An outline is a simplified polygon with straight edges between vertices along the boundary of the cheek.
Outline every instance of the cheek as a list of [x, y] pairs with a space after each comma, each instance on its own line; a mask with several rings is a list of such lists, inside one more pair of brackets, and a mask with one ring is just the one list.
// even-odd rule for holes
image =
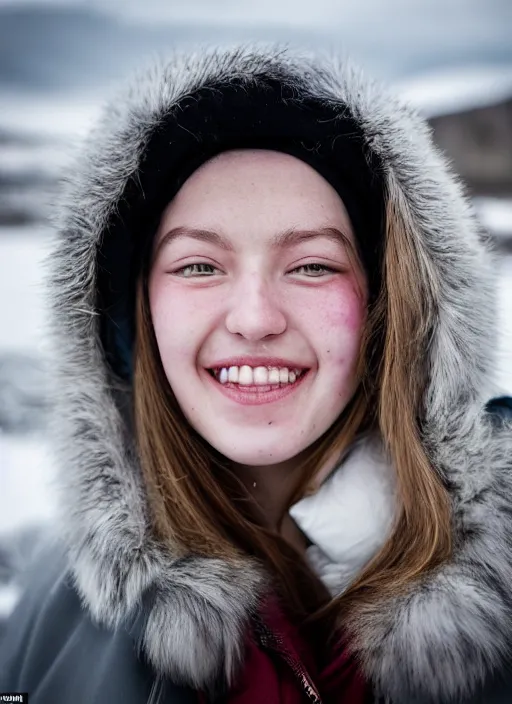
[[359, 337], [366, 317], [366, 303], [361, 297], [357, 289], [351, 284], [346, 283], [337, 287], [325, 301], [325, 307], [323, 310], [323, 318], [330, 329], [343, 329], [347, 334]]
[[324, 352], [334, 357], [343, 356], [354, 348], [358, 349], [361, 336], [366, 317], [366, 301], [361, 294], [359, 288], [350, 279], [342, 279], [337, 281], [333, 281], [331, 285], [320, 288], [315, 292], [315, 296], [303, 303], [303, 315], [307, 326], [312, 332], [313, 338], [325, 348]]
[[164, 280], [150, 282], [149, 297], [151, 314], [157, 342], [163, 364], [166, 370], [173, 364], [178, 364], [184, 361], [189, 361], [196, 346], [201, 330], [201, 316], [200, 311], [189, 296], [182, 290], [169, 284]]

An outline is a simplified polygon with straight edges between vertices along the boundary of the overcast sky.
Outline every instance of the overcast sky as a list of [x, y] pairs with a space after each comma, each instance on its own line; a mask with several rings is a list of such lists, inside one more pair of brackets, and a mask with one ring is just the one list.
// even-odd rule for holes
[[377, 77], [387, 79], [421, 72], [482, 65], [512, 65], [512, 0], [49, 0], [0, 0], [0, 5], [20, 6], [24, 4], [74, 6], [109, 12], [114, 16], [138, 24], [143, 21], [165, 29], [165, 21], [174, 26], [172, 37], [176, 38], [176, 25], [188, 25], [183, 37], [193, 37], [195, 27], [202, 41], [211, 28], [211, 42], [226, 36], [226, 27], [230, 39], [247, 37], [253, 29], [255, 39], [281, 39], [307, 43], [309, 38], [314, 47], [345, 52]]
[[[434, 28], [443, 34], [447, 31], [473, 34], [508, 31], [512, 36], [512, 0], [143, 0], [53, 0], [53, 4], [72, 4], [112, 10], [117, 14], [132, 18], [152, 20], [158, 18], [179, 21], [231, 24], [287, 24], [297, 26], [332, 30], [337, 26], [349, 25], [367, 26], [371, 33], [393, 33], [393, 25], [407, 25], [430, 33]], [[20, 4], [24, 2], [48, 4], [48, 0], [0, 0], [0, 4]]]

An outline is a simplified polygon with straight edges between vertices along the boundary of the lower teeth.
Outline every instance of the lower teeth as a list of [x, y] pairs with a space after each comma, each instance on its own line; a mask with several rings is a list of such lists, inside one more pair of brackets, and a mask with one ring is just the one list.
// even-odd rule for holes
[[270, 387], [273, 389], [276, 388], [280, 388], [286, 386], [292, 385], [292, 382], [265, 384], [243, 384], [232, 382], [227, 382], [226, 385], [229, 384], [236, 386], [240, 388], [262, 388], [262, 389]]

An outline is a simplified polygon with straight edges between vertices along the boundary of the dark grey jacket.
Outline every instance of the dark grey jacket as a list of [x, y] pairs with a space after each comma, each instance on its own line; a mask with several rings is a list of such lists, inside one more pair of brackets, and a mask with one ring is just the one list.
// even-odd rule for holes
[[137, 622], [112, 630], [93, 623], [86, 610], [82, 608], [78, 593], [74, 588], [61, 551], [56, 546], [49, 549], [45, 545], [24, 578], [25, 594], [7, 624], [0, 640], [0, 692], [28, 692], [30, 704], [98, 704], [117, 703], [136, 704], [162, 702], [173, 704], [197, 704], [197, 694], [192, 690], [176, 686], [169, 680], [160, 680], [138, 651]]
[[[6, 632], [0, 664], [1, 688], [30, 690], [33, 704], [134, 702], [187, 700], [187, 688], [159, 692], [161, 680], [194, 689], [229, 681], [243, 660], [242, 638], [265, 587], [266, 577], [250, 557], [231, 565], [218, 559], [178, 558], [151, 534], [145, 493], [130, 425], [130, 347], [133, 334], [133, 270], [143, 253], [144, 237], [183, 176], [200, 157], [221, 147], [298, 139], [313, 148], [324, 148], [343, 170], [348, 146], [372, 176], [370, 186], [394, 203], [393, 214], [422, 266], [419, 284], [430, 319], [428, 344], [418, 348], [428, 381], [423, 401], [422, 441], [432, 463], [447, 485], [452, 500], [454, 553], [450, 561], [410, 586], [408, 594], [361, 609], [353, 625], [353, 646], [376, 693], [393, 704], [512, 701], [512, 689], [503, 682], [512, 644], [512, 422], [486, 411], [487, 400], [498, 393], [493, 384], [496, 341], [495, 276], [490, 248], [458, 183], [433, 145], [424, 121], [391, 94], [339, 60], [315, 59], [280, 49], [246, 48], [175, 57], [143, 76], [112, 101], [70, 174], [48, 277], [52, 299], [56, 402], [53, 429], [61, 492], [61, 522], [58, 532], [65, 547], [65, 567], [47, 569], [40, 565], [26, 602], [22, 602]], [[377, 254], [386, 248], [385, 234], [375, 229]], [[354, 169], [343, 175], [356, 181], [362, 169]]]

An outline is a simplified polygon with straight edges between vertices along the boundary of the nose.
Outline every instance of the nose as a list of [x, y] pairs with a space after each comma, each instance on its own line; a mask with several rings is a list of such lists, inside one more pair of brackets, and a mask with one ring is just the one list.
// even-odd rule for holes
[[248, 340], [254, 341], [262, 339], [270, 335], [277, 335], [283, 333], [286, 328], [286, 319], [276, 300], [269, 284], [258, 273], [246, 277], [244, 283], [233, 292], [233, 296], [226, 319], [226, 327], [230, 333], [241, 335]]

